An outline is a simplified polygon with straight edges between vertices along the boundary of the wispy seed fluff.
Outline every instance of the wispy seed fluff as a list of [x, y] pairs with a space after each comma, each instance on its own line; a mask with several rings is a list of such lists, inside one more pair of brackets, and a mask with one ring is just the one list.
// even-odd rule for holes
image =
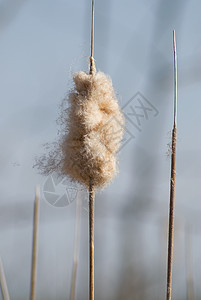
[[77, 72], [74, 76], [73, 80], [75, 85], [74, 89], [68, 96], [69, 107], [62, 112], [62, 122], [64, 126], [64, 130], [60, 139], [54, 146], [47, 156], [42, 156], [37, 162], [37, 166], [43, 174], [48, 174], [55, 171], [59, 175], [64, 176], [69, 175], [71, 179], [88, 186], [90, 182], [96, 187], [103, 187], [112, 181], [117, 172], [117, 154], [123, 135], [124, 119], [116, 98], [111, 79], [102, 72], [97, 72], [92, 75], [84, 72]]

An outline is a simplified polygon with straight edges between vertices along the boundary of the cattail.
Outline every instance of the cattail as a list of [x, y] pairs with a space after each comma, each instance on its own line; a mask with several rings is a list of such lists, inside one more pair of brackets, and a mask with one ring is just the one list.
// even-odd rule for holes
[[101, 72], [92, 75], [82, 72], [80, 72], [74, 75], [75, 89], [69, 96], [70, 103], [69, 118], [67, 122], [69, 133], [63, 140], [61, 144], [61, 148], [63, 155], [62, 173], [70, 175], [72, 179], [84, 184], [88, 186], [91, 179], [94, 186], [100, 187], [105, 185], [111, 181], [116, 173], [117, 169], [117, 161], [115, 155], [119, 147], [123, 132], [122, 124], [123, 120], [114, 92], [111, 81], [108, 76]]
[[102, 187], [110, 183], [117, 172], [117, 161], [116, 154], [119, 148], [123, 133], [123, 128], [124, 120], [116, 98], [111, 79], [102, 72], [88, 74], [84, 72], [77, 72], [73, 78], [75, 86], [73, 90], [69, 95], [68, 99], [70, 107], [63, 111], [60, 119], [64, 125], [64, 133], [59, 141], [47, 156], [43, 156], [38, 162], [39, 169], [41, 169], [43, 174], [48, 174], [55, 171], [62, 176], [69, 175], [72, 179], [88, 186], [91, 179], [95, 187]]
[[102, 188], [111, 182], [117, 172], [117, 153], [119, 149], [123, 134], [124, 120], [123, 115], [119, 106], [111, 80], [108, 76], [101, 72], [96, 72], [93, 54], [94, 26], [94, 0], [92, 0], [92, 20], [90, 68], [89, 74], [85, 72], [79, 72], [74, 75], [74, 88], [69, 94], [67, 101], [69, 106], [65, 109], [66, 100], [64, 100], [61, 113], [59, 120], [62, 126], [62, 130], [58, 141], [47, 147], [49, 152], [36, 161], [36, 165], [42, 173], [46, 175], [55, 172], [60, 176], [64, 177], [68, 175], [73, 180], [88, 187], [89, 191], [89, 299], [94, 300], [94, 218], [95, 188]]

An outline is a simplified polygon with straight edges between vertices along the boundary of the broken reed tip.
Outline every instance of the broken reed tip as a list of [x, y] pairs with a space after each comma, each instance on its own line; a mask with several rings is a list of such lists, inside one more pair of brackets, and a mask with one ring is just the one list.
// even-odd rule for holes
[[176, 37], [175, 30], [173, 30], [173, 44], [174, 52], [176, 52]]
[[173, 42], [174, 58], [174, 126], [176, 129], [177, 125], [177, 59], [176, 42], [176, 37], [175, 30], [173, 30]]
[[40, 186], [38, 185], [36, 185], [35, 192], [35, 197], [37, 201], [40, 197]]

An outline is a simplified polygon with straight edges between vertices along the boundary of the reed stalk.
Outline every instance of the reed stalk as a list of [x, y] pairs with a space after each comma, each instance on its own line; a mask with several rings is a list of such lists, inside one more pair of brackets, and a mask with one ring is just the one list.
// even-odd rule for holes
[[[94, 219], [95, 191], [94, 186], [91, 179], [89, 186], [89, 300], [94, 300]], [[94, 38], [94, 0], [92, 0], [92, 13], [91, 34], [91, 46], [90, 67], [90, 74], [93, 75], [95, 71], [94, 58], [93, 58]]]
[[185, 239], [185, 246], [186, 252], [185, 250], [186, 268], [186, 274], [187, 292], [187, 300], [194, 300], [195, 298], [194, 284], [193, 275], [193, 264], [192, 245], [192, 231], [190, 226], [186, 226]]
[[89, 300], [94, 300], [94, 213], [95, 191], [92, 182], [90, 182], [89, 189]]
[[172, 282], [172, 278], [173, 256], [173, 249], [174, 227], [174, 221], [175, 199], [175, 191], [176, 169], [176, 154], [177, 132], [177, 57], [176, 46], [175, 29], [173, 32], [173, 38], [174, 60], [174, 122], [172, 132], [172, 143], [171, 164], [171, 171], [170, 190], [170, 194], [169, 215], [169, 225], [168, 242], [168, 246], [167, 279], [167, 293], [166, 298], [167, 300], [171, 300]]
[[3, 298], [3, 300], [10, 300], [10, 298], [7, 285], [5, 274], [2, 261], [0, 257], [0, 280], [1, 290]]
[[38, 185], [36, 188], [36, 192], [34, 206], [34, 210], [33, 229], [33, 234], [32, 253], [32, 260], [31, 279], [31, 283], [30, 300], [35, 300], [36, 298], [36, 289], [37, 271], [37, 259], [38, 241], [38, 236], [39, 218], [39, 205], [40, 195], [39, 188]]

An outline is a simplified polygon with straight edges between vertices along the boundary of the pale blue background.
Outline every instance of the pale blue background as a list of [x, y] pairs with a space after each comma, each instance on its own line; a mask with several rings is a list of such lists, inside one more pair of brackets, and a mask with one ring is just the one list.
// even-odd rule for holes
[[[159, 115], [143, 123], [142, 130], [120, 153], [120, 174], [109, 187], [96, 196], [96, 258], [96, 299], [165, 299], [166, 263], [166, 241], [168, 214], [169, 192], [170, 158], [165, 156], [170, 142], [173, 117], [173, 63], [172, 30], [176, 29], [178, 60], [178, 147], [176, 199], [176, 224], [174, 258], [174, 275], [173, 298], [181, 299], [186, 297], [186, 266], [185, 251], [186, 227], [190, 228], [193, 276], [196, 296], [200, 297], [201, 258], [200, 253], [201, 240], [200, 221], [201, 207], [200, 203], [201, 191], [201, 140], [200, 136], [201, 122], [201, 20], [200, 16], [201, 4], [198, 0], [189, 1], [185, 0], [170, 1], [154, 0], [135, 1], [95, 0], [95, 56], [97, 69], [110, 75], [122, 106], [139, 90], [159, 111]], [[45, 179], [32, 168], [35, 156], [43, 152], [42, 143], [55, 141], [58, 128], [55, 122], [58, 116], [59, 105], [72, 86], [71, 76], [75, 71], [88, 70], [88, 59], [90, 52], [90, 21], [91, 7], [90, 1], [48, 0], [0, 0], [0, 99], [1, 103], [0, 118], [1, 125], [0, 174], [0, 254], [3, 261], [11, 299], [28, 299], [29, 293], [32, 233], [32, 212], [35, 187], [38, 183], [42, 189]], [[73, 255], [75, 220], [75, 201], [65, 208], [56, 208], [51, 206], [41, 197], [37, 299], [69, 299], [69, 295]], [[80, 263], [78, 268], [77, 299], [83, 300], [87, 299], [88, 255], [87, 206], [85, 202], [82, 212], [82, 225], [80, 251]]]

